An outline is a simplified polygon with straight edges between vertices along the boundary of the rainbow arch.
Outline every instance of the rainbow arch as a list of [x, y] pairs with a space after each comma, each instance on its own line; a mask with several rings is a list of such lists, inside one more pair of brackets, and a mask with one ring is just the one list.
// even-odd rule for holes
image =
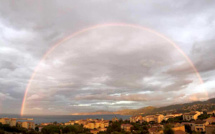
[[[185, 59], [191, 67], [199, 80], [200, 84], [202, 84], [204, 83], [197, 69], [191, 60], [185, 53], [181, 48], [168, 38], [160, 33], [153, 30], [149, 28], [134, 24], [120, 23], [109, 23], [107, 24], [102, 24], [96, 25], [86, 28], [80, 30], [64, 38], [58, 42], [45, 53], [33, 72], [29, 81], [26, 87], [23, 99], [21, 108], [21, 112], [20, 114], [21, 116], [24, 115], [25, 105], [26, 99], [29, 89], [31, 85], [31, 83], [35, 76], [38, 70], [40, 65], [46, 58], [51, 52], [64, 42], [74, 37], [83, 33], [97, 28], [108, 27], [129, 27], [142, 30], [145, 30], [158, 36], [162, 38], [168, 42], [175, 48], [178, 50], [178, 51]], [[208, 96], [207, 92], [205, 90], [206, 95]]]

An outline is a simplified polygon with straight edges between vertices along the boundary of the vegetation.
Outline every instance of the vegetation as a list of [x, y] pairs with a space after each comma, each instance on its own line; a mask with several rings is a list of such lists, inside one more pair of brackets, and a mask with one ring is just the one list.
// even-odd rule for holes
[[122, 122], [121, 121], [119, 122], [112, 122], [107, 129], [107, 133], [110, 134], [113, 132], [121, 132], [122, 130], [121, 131], [121, 126]]
[[161, 124], [166, 125], [164, 124], [173, 123], [179, 123], [183, 122], [183, 116], [177, 116], [179, 117], [169, 118], [166, 122], [164, 119], [161, 123]]
[[4, 130], [0, 129], [0, 134], [4, 134]]
[[71, 125], [63, 127], [64, 126], [54, 125], [50, 125], [43, 127], [42, 132], [44, 134], [60, 134], [62, 132], [64, 134], [87, 134], [91, 132], [87, 129], [83, 128], [83, 126], [82, 125], [74, 124], [76, 125]]
[[186, 124], [185, 127], [185, 131], [190, 134], [192, 133], [192, 131], [191, 126]]
[[174, 134], [174, 132], [171, 127], [170, 125], [165, 125], [164, 128], [163, 132], [164, 130], [164, 134]]
[[50, 125], [43, 127], [41, 132], [44, 134], [51, 134], [58, 133], [59, 134], [62, 129], [58, 126], [56, 125]]
[[7, 132], [11, 132], [16, 133], [14, 132], [19, 133], [28, 134], [32, 134], [34, 130], [30, 131], [27, 130], [27, 129], [20, 127], [14, 127], [16, 126], [11, 127], [10, 125], [6, 124], [1, 124], [0, 122], [0, 134], [2, 134], [6, 131]]
[[142, 123], [132, 123], [133, 127], [132, 129], [131, 129], [134, 134], [149, 134], [148, 127], [147, 123], [146, 125], [145, 123], [146, 122]]
[[210, 115], [206, 114], [202, 114], [198, 116], [198, 119], [202, 120], [206, 119], [210, 117]]
[[[125, 124], [129, 123], [130, 125], [129, 121], [128, 120], [122, 121], [124, 120], [120, 120], [117, 122], [110, 122], [110, 123], [109, 127], [108, 127], [106, 132], [101, 132], [98, 134], [127, 134], [131, 132], [125, 132], [125, 131], [121, 129], [121, 124]], [[148, 124], [147, 122], [143, 122], [143, 123], [138, 122], [136, 123], [131, 123], [132, 126], [133, 124], [133, 127], [131, 129], [132, 133], [137, 134], [146, 134], [150, 133], [148, 131]]]
[[82, 127], [84, 126], [80, 125], [74, 124], [76, 125], [70, 125], [63, 128], [62, 132], [65, 133], [73, 133], [77, 134], [78, 133], [89, 133], [89, 130]]

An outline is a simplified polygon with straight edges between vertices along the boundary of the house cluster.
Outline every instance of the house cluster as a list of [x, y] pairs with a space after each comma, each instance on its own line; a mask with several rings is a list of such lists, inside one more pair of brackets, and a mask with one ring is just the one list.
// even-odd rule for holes
[[130, 124], [121, 124], [121, 129], [122, 129], [127, 132], [131, 132], [131, 128], [134, 126]]
[[201, 132], [208, 134], [212, 134], [212, 133], [215, 129], [215, 117], [210, 117], [204, 120], [198, 120], [192, 121], [194, 120], [187, 122], [182, 122], [181, 124], [185, 125], [189, 125], [190, 126], [192, 131]]
[[192, 111], [194, 112], [184, 113], [183, 116], [183, 120], [188, 121], [193, 120], [197, 120], [199, 115], [200, 115], [203, 113], [198, 111]]
[[173, 113], [169, 114], [168, 113], [165, 117], [164, 115], [164, 120], [167, 121], [168, 119], [177, 117], [182, 116], [182, 113]]
[[[185, 113], [184, 114], [180, 113], [169, 114], [165, 115], [166, 116], [160, 114], [154, 115], [149, 115], [144, 117], [140, 115], [136, 116], [130, 117], [130, 122], [142, 122], [144, 121], [149, 122], [153, 121], [157, 123], [157, 124], [152, 125], [149, 129], [150, 134], [163, 134], [163, 130], [164, 126], [160, 124], [163, 120], [165, 120], [167, 121], [168, 119], [180, 116], [184, 117], [183, 118], [183, 122], [179, 123], [171, 124], [172, 128], [175, 133], [176, 134], [186, 134], [185, 129], [185, 125], [190, 126], [191, 130], [194, 131], [207, 134], [212, 134], [212, 131], [215, 131], [215, 117], [210, 117], [204, 120], [198, 120], [198, 116], [204, 113], [203, 112], [195, 111], [194, 111], [193, 112]], [[209, 111], [211, 112], [208, 112], [206, 113], [212, 115], [215, 114], [215, 111]]]
[[[130, 117], [130, 122], [136, 123], [134, 122], [140, 122], [140, 123], [144, 122], [144, 121], [149, 123], [150, 122], [154, 122], [157, 124], [151, 125], [151, 126], [148, 131], [149, 131], [150, 134], [163, 134], [163, 132], [164, 126], [160, 124], [163, 120], [169, 120], [167, 119], [177, 117], [183, 115], [180, 113], [171, 113], [173, 114], [169, 114], [165, 116], [161, 114], [151, 115], [145, 116], [137, 115], [139, 116], [134, 116]], [[179, 123], [175, 123], [177, 124], [169, 124], [171, 125], [173, 130], [175, 134], [186, 134], [185, 130], [185, 126]]]
[[87, 119], [85, 120], [75, 120], [75, 121], [73, 120], [66, 123], [64, 124], [67, 125], [72, 125], [76, 124], [83, 125], [84, 128], [90, 129], [90, 132], [94, 134], [95, 134], [101, 131], [106, 131], [108, 126], [109, 126], [109, 120], [99, 119]]
[[22, 121], [17, 121], [17, 119], [15, 118], [0, 118], [0, 123], [5, 124], [7, 124], [11, 126], [11, 127], [14, 126], [22, 127], [28, 129], [35, 129], [35, 123], [33, 122], [28, 121], [20, 122]]
[[164, 115], [160, 114], [157, 114], [155, 115], [141, 116], [142, 115], [136, 116], [134, 116], [130, 117], [130, 122], [139, 122], [137, 121], [141, 122], [145, 121], [148, 122], [152, 122], [152, 121], [157, 123], [161, 123], [164, 119]]
[[[174, 134], [186, 134], [185, 130], [185, 126], [179, 123], [173, 123], [168, 125], [171, 125], [172, 129], [174, 132]], [[150, 134], [163, 134], [164, 132], [163, 133], [164, 126], [160, 124], [155, 124], [151, 126], [148, 130]]]

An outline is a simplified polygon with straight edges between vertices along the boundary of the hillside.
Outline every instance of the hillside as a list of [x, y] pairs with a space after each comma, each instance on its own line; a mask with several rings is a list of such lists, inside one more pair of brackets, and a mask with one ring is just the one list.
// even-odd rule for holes
[[108, 111], [101, 111], [86, 113], [81, 113], [71, 114], [74, 115], [91, 115], [108, 114], [112, 114], [129, 115], [137, 115], [141, 114], [145, 115], [161, 113], [163, 114], [175, 112], [184, 112], [195, 111], [199, 111], [208, 110], [206, 111], [214, 110], [215, 108], [215, 98], [212, 98], [206, 101], [197, 101], [189, 103], [179, 104], [172, 105], [161, 107], [155, 108], [157, 107], [148, 106], [150, 107], [145, 107], [138, 109], [125, 109], [114, 112]]

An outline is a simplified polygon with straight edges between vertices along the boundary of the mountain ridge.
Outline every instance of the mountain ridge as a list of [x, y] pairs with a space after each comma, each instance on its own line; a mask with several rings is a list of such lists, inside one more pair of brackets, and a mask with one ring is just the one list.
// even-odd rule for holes
[[94, 112], [78, 113], [70, 114], [73, 115], [94, 115], [111, 114], [129, 115], [144, 115], [155, 114], [162, 113], [160, 114], [174, 113], [178, 113], [178, 112], [182, 113], [192, 111], [201, 111], [205, 110], [209, 111], [210, 110], [214, 110], [215, 108], [215, 98], [210, 98], [210, 99], [203, 101], [197, 101], [180, 104], [174, 104], [166, 106], [158, 107], [149, 106], [140, 108], [138, 109], [124, 109], [120, 110], [113, 112], [115, 111], [98, 111]]

